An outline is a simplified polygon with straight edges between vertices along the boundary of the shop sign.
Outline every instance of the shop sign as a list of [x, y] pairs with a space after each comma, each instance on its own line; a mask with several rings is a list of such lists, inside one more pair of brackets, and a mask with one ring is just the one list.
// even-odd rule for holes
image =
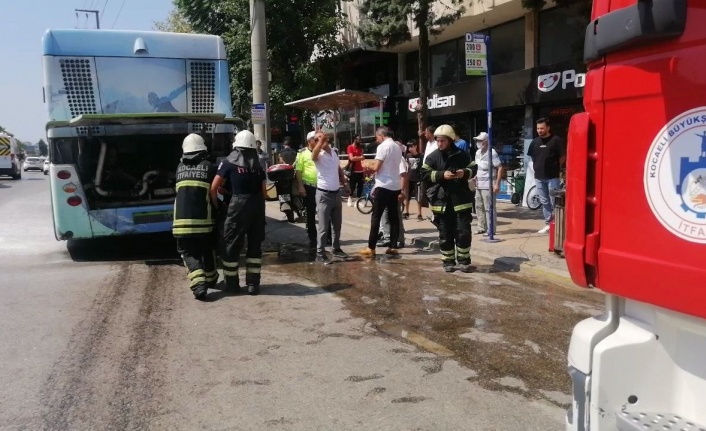
[[[438, 94], [434, 94], [432, 97], [427, 99], [427, 105], [429, 110], [440, 109], [438, 108], [454, 107], [456, 104], [456, 99], [455, 95], [443, 96], [438, 96]], [[408, 108], [410, 112], [416, 112], [421, 110], [421, 99], [419, 98], [408, 99]]]
[[466, 75], [471, 76], [481, 76], [487, 74], [487, 46], [485, 42], [485, 35], [478, 33], [465, 33], [465, 51]]
[[539, 75], [537, 79], [537, 86], [538, 90], [545, 93], [549, 93], [555, 89], [561, 84], [561, 89], [566, 90], [571, 85], [576, 88], [581, 88], [585, 86], [585, 81], [586, 73], [577, 73], [574, 69], [565, 70], [565, 71]]

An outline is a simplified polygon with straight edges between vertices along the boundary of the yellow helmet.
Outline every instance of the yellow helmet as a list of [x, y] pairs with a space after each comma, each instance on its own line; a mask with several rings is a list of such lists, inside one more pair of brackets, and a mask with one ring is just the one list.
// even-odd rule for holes
[[449, 138], [453, 141], [454, 141], [458, 138], [457, 137], [454, 130], [451, 126], [447, 125], [441, 125], [436, 129], [434, 133], [434, 137], [441, 136], [445, 136]]

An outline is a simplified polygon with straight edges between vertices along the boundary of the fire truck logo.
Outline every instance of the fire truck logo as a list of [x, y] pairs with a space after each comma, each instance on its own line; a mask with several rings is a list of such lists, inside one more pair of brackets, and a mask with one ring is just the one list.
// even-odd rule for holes
[[550, 92], [556, 88], [560, 81], [560, 73], [551, 73], [547, 74], [538, 76], [537, 86], [540, 91], [545, 92]]
[[653, 142], [645, 163], [644, 181], [646, 197], [653, 212], [662, 225], [675, 235], [691, 242], [706, 244], [706, 107], [700, 107], [686, 112], [675, 118], [662, 129]]

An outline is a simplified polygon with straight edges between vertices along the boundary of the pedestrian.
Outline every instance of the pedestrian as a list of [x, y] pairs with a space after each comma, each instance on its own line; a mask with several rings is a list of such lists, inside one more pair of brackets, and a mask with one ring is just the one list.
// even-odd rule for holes
[[475, 155], [475, 164], [477, 167], [477, 172], [474, 178], [475, 186], [475, 205], [478, 222], [478, 229], [473, 233], [488, 235], [490, 227], [490, 210], [491, 206], [490, 191], [491, 186], [489, 173], [491, 168], [494, 170], [492, 187], [494, 195], [492, 205], [494, 209], [493, 214], [493, 226], [497, 228], [497, 207], [496, 203], [501, 181], [503, 170], [499, 156], [493, 148], [492, 151], [492, 156], [489, 156], [489, 137], [486, 132], [482, 132], [472, 139], [476, 141], [479, 148]]
[[290, 137], [284, 137], [283, 148], [279, 154], [279, 163], [293, 165], [295, 161], [297, 156], [297, 152], [293, 149], [291, 147], [290, 141]]
[[458, 136], [454, 143], [456, 147], [460, 149], [470, 155], [470, 147], [467, 141], [465, 141], [462, 137]]
[[549, 225], [553, 218], [553, 213], [554, 199], [552, 195], [552, 191], [560, 188], [560, 173], [566, 159], [566, 146], [564, 141], [559, 137], [551, 133], [551, 126], [546, 118], [541, 118], [536, 121], [536, 128], [538, 137], [533, 140], [529, 146], [527, 155], [532, 159], [537, 192], [542, 205], [545, 226], [536, 233], [545, 234], [549, 232]]
[[[379, 245], [382, 247], [390, 247], [391, 229], [390, 221], [388, 209], [384, 210], [381, 220], [382, 240]], [[400, 223], [398, 238], [398, 248], [404, 248], [405, 244], [405, 231], [403, 219], [402, 209], [404, 205], [401, 203], [397, 205], [398, 215]], [[399, 167], [400, 183], [401, 190], [405, 191], [408, 187], [408, 166], [406, 161], [403, 157]], [[405, 197], [407, 196], [407, 192], [405, 192]]]
[[439, 247], [442, 254], [442, 264], [445, 272], [453, 272], [457, 261], [461, 272], [470, 272], [471, 223], [472, 197], [468, 183], [471, 173], [471, 163], [469, 155], [454, 145], [455, 133], [449, 125], [441, 125], [434, 133], [439, 148], [428, 156], [422, 168], [422, 179], [428, 186], [428, 197], [434, 217], [434, 222], [439, 232]]
[[224, 226], [223, 248], [221, 254], [226, 285], [226, 290], [235, 293], [240, 292], [239, 271], [239, 256], [247, 239], [246, 264], [246, 275], [245, 279], [248, 295], [258, 295], [260, 290], [262, 254], [261, 245], [265, 238], [265, 174], [258, 160], [255, 138], [251, 131], [245, 130], [238, 133], [233, 144], [233, 150], [227, 158], [221, 162], [216, 175], [211, 185], [211, 199], [216, 203], [218, 190], [227, 180], [231, 188], [231, 197]]
[[312, 158], [312, 151], [316, 142], [316, 133], [312, 131], [307, 134], [307, 147], [298, 153], [295, 165], [295, 172], [299, 194], [304, 197], [304, 202], [306, 210], [306, 228], [309, 241], [309, 250], [315, 250], [317, 246], [316, 209], [317, 175], [317, 170], [316, 165]]
[[[430, 125], [423, 130], [419, 132], [419, 136], [425, 142], [423, 149], [422, 166], [425, 162], [427, 157], [434, 151], [439, 147], [433, 135], [435, 129]], [[426, 183], [422, 181], [420, 191], [420, 197], [419, 197], [422, 207], [429, 208], [429, 203], [427, 197]]]
[[262, 142], [259, 140], [256, 141], [257, 147], [257, 151], [260, 164], [264, 172], [265, 171], [266, 172], [268, 167], [269, 161], [269, 157], [267, 153], [263, 150], [262, 146]]
[[[332, 247], [332, 256], [345, 259], [349, 256], [341, 249], [340, 240], [342, 221], [342, 208], [340, 188], [342, 184], [346, 184], [347, 180], [340, 166], [339, 159], [329, 143], [329, 136], [325, 133], [320, 131], [316, 133], [316, 143], [312, 150], [312, 157], [317, 170], [316, 212], [318, 217], [317, 234], [317, 249], [315, 261], [326, 264], [332, 263], [326, 254], [326, 239], [330, 236]], [[327, 234], [327, 228], [332, 225], [331, 235]]]
[[402, 151], [398, 145], [391, 137], [391, 132], [387, 127], [381, 126], [376, 131], [376, 140], [379, 144], [376, 153], [375, 159], [370, 162], [370, 170], [376, 173], [373, 194], [373, 209], [371, 217], [371, 227], [367, 247], [359, 253], [365, 257], [374, 257], [383, 212], [387, 209], [390, 223], [390, 243], [385, 253], [389, 255], [398, 255], [398, 239], [401, 220], [399, 216], [399, 204], [404, 201], [404, 194], [401, 190], [400, 183], [400, 164], [402, 160]]
[[353, 197], [360, 198], [363, 196], [364, 182], [364, 169], [362, 161], [364, 160], [363, 150], [360, 137], [359, 135], [354, 135], [352, 143], [347, 147], [347, 151], [350, 168], [350, 195], [348, 199], [348, 207], [354, 207]]
[[204, 140], [200, 135], [191, 133], [185, 138], [182, 145], [183, 154], [176, 171], [176, 189], [177, 193], [174, 206], [173, 232], [178, 250], [187, 269], [191, 289], [197, 300], [205, 299], [209, 287], [214, 287], [218, 279], [216, 268], [214, 229], [215, 225], [213, 205], [217, 204], [209, 199], [209, 187], [215, 175], [215, 166], [207, 159], [209, 155]]
[[403, 214], [403, 219], [408, 219], [410, 214], [410, 200], [413, 196], [416, 199], [418, 211], [417, 218], [419, 221], [423, 220], [421, 199], [420, 192], [420, 182], [421, 176], [422, 158], [419, 150], [418, 143], [414, 140], [410, 140], [407, 145], [408, 150], [406, 160], [408, 168], [407, 175], [407, 188], [405, 189], [405, 210]]

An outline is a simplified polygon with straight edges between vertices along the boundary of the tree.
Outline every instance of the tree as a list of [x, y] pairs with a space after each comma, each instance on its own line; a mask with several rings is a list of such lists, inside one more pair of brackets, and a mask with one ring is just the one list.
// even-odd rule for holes
[[421, 102], [421, 108], [417, 113], [417, 118], [419, 129], [424, 131], [428, 111], [429, 75], [429, 46], [430, 36], [435, 36], [441, 34], [444, 28], [460, 18], [465, 11], [462, 0], [447, 0], [440, 2], [433, 0], [363, 0], [360, 7], [361, 21], [358, 28], [358, 32], [364, 42], [377, 48], [390, 48], [411, 40], [413, 28], [408, 24], [411, 16], [414, 27], [419, 31], [418, 41], [419, 51], [419, 95]]
[[165, 32], [188, 33], [193, 33], [194, 30], [186, 18], [175, 5], [175, 9], [172, 10], [164, 21], [153, 21], [153, 28], [156, 30]]
[[41, 156], [47, 156], [48, 154], [48, 147], [46, 143], [43, 139], [40, 139], [37, 144], [39, 151]]
[[[284, 103], [331, 89], [335, 84], [337, 78], [335, 57], [343, 48], [337, 37], [344, 23], [338, 0], [268, 0], [266, 15], [269, 71], [272, 77], [270, 84], [270, 107], [274, 120], [285, 117]], [[252, 90], [249, 0], [175, 0], [175, 5], [196, 32], [213, 34], [222, 36], [226, 46], [230, 70], [231, 90], [235, 115], [247, 118], [252, 97]]]

